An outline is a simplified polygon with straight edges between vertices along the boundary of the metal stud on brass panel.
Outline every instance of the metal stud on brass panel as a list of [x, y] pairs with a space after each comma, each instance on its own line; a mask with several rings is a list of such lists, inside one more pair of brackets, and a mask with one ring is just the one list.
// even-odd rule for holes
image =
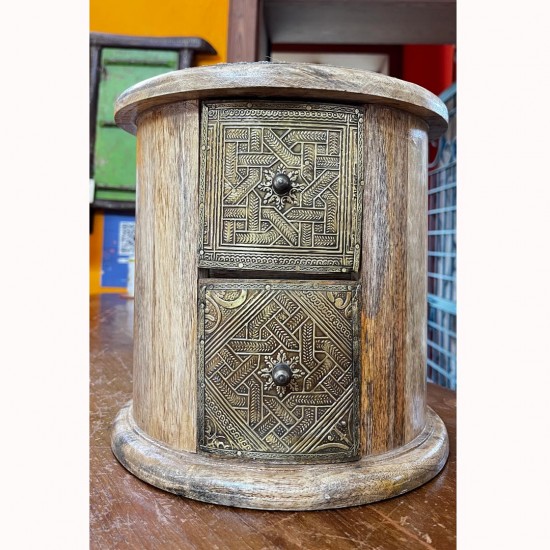
[[286, 195], [292, 190], [292, 183], [290, 179], [287, 174], [281, 173], [277, 173], [274, 177], [272, 181], [272, 188], [274, 192], [281, 196]]
[[117, 100], [115, 119], [120, 126], [137, 134], [138, 192], [136, 215], [136, 270], [133, 399], [115, 418], [112, 437], [112, 451], [128, 470], [154, 486], [191, 498], [217, 504], [275, 510], [309, 510], [354, 506], [402, 494], [433, 478], [444, 466], [448, 451], [446, 430], [440, 419], [426, 404], [426, 196], [428, 139], [437, 137], [446, 126], [447, 114], [442, 101], [418, 86], [366, 71], [304, 64], [243, 63], [189, 69], [148, 80], [129, 89]]

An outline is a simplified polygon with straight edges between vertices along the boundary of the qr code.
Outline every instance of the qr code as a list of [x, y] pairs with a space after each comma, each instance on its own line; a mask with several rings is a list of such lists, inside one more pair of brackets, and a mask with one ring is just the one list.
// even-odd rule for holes
[[118, 253], [119, 256], [134, 256], [135, 246], [135, 222], [131, 221], [121, 221], [119, 225]]

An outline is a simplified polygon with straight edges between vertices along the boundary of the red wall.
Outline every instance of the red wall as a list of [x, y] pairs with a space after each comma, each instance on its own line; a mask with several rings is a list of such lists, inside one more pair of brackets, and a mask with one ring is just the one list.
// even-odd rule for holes
[[419, 85], [438, 95], [456, 81], [455, 54], [455, 45], [405, 45], [403, 48], [403, 80], [409, 81]]

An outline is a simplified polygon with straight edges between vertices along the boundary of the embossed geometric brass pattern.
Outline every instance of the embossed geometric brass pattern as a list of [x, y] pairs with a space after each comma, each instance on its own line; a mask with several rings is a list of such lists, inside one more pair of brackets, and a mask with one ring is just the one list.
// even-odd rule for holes
[[[362, 178], [363, 170], [363, 136], [364, 112], [362, 107], [337, 104], [310, 104], [264, 101], [218, 103], [204, 102], [202, 106], [201, 147], [200, 216], [204, 231], [200, 245], [199, 266], [204, 267], [219, 267], [243, 269], [295, 270], [319, 272], [357, 271], [359, 263]], [[281, 175], [292, 181], [291, 192], [281, 196], [273, 192], [273, 179]]]
[[[199, 354], [199, 449], [210, 453], [289, 462], [334, 462], [358, 458], [358, 401], [359, 397], [358, 348], [358, 286], [355, 282], [348, 285], [324, 282], [226, 281], [205, 279], [200, 281], [199, 318], [200, 345]], [[292, 381], [282, 390], [265, 373], [280, 361], [286, 362], [293, 371]]]

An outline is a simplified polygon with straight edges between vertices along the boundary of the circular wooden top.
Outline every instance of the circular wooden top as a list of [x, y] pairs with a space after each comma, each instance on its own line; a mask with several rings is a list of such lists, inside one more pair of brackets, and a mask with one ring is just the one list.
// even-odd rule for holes
[[222, 64], [191, 68], [170, 72], [141, 82], [129, 88], [118, 97], [115, 106], [115, 120], [118, 126], [131, 133], [136, 134], [136, 120], [141, 113], [152, 107], [175, 102], [193, 99], [251, 98], [304, 99], [333, 101], [353, 103], [372, 103], [381, 104], [403, 110], [418, 116], [427, 122], [429, 139], [435, 139], [447, 129], [448, 114], [445, 104], [436, 96], [418, 85], [369, 71], [315, 64], [256, 62]]

